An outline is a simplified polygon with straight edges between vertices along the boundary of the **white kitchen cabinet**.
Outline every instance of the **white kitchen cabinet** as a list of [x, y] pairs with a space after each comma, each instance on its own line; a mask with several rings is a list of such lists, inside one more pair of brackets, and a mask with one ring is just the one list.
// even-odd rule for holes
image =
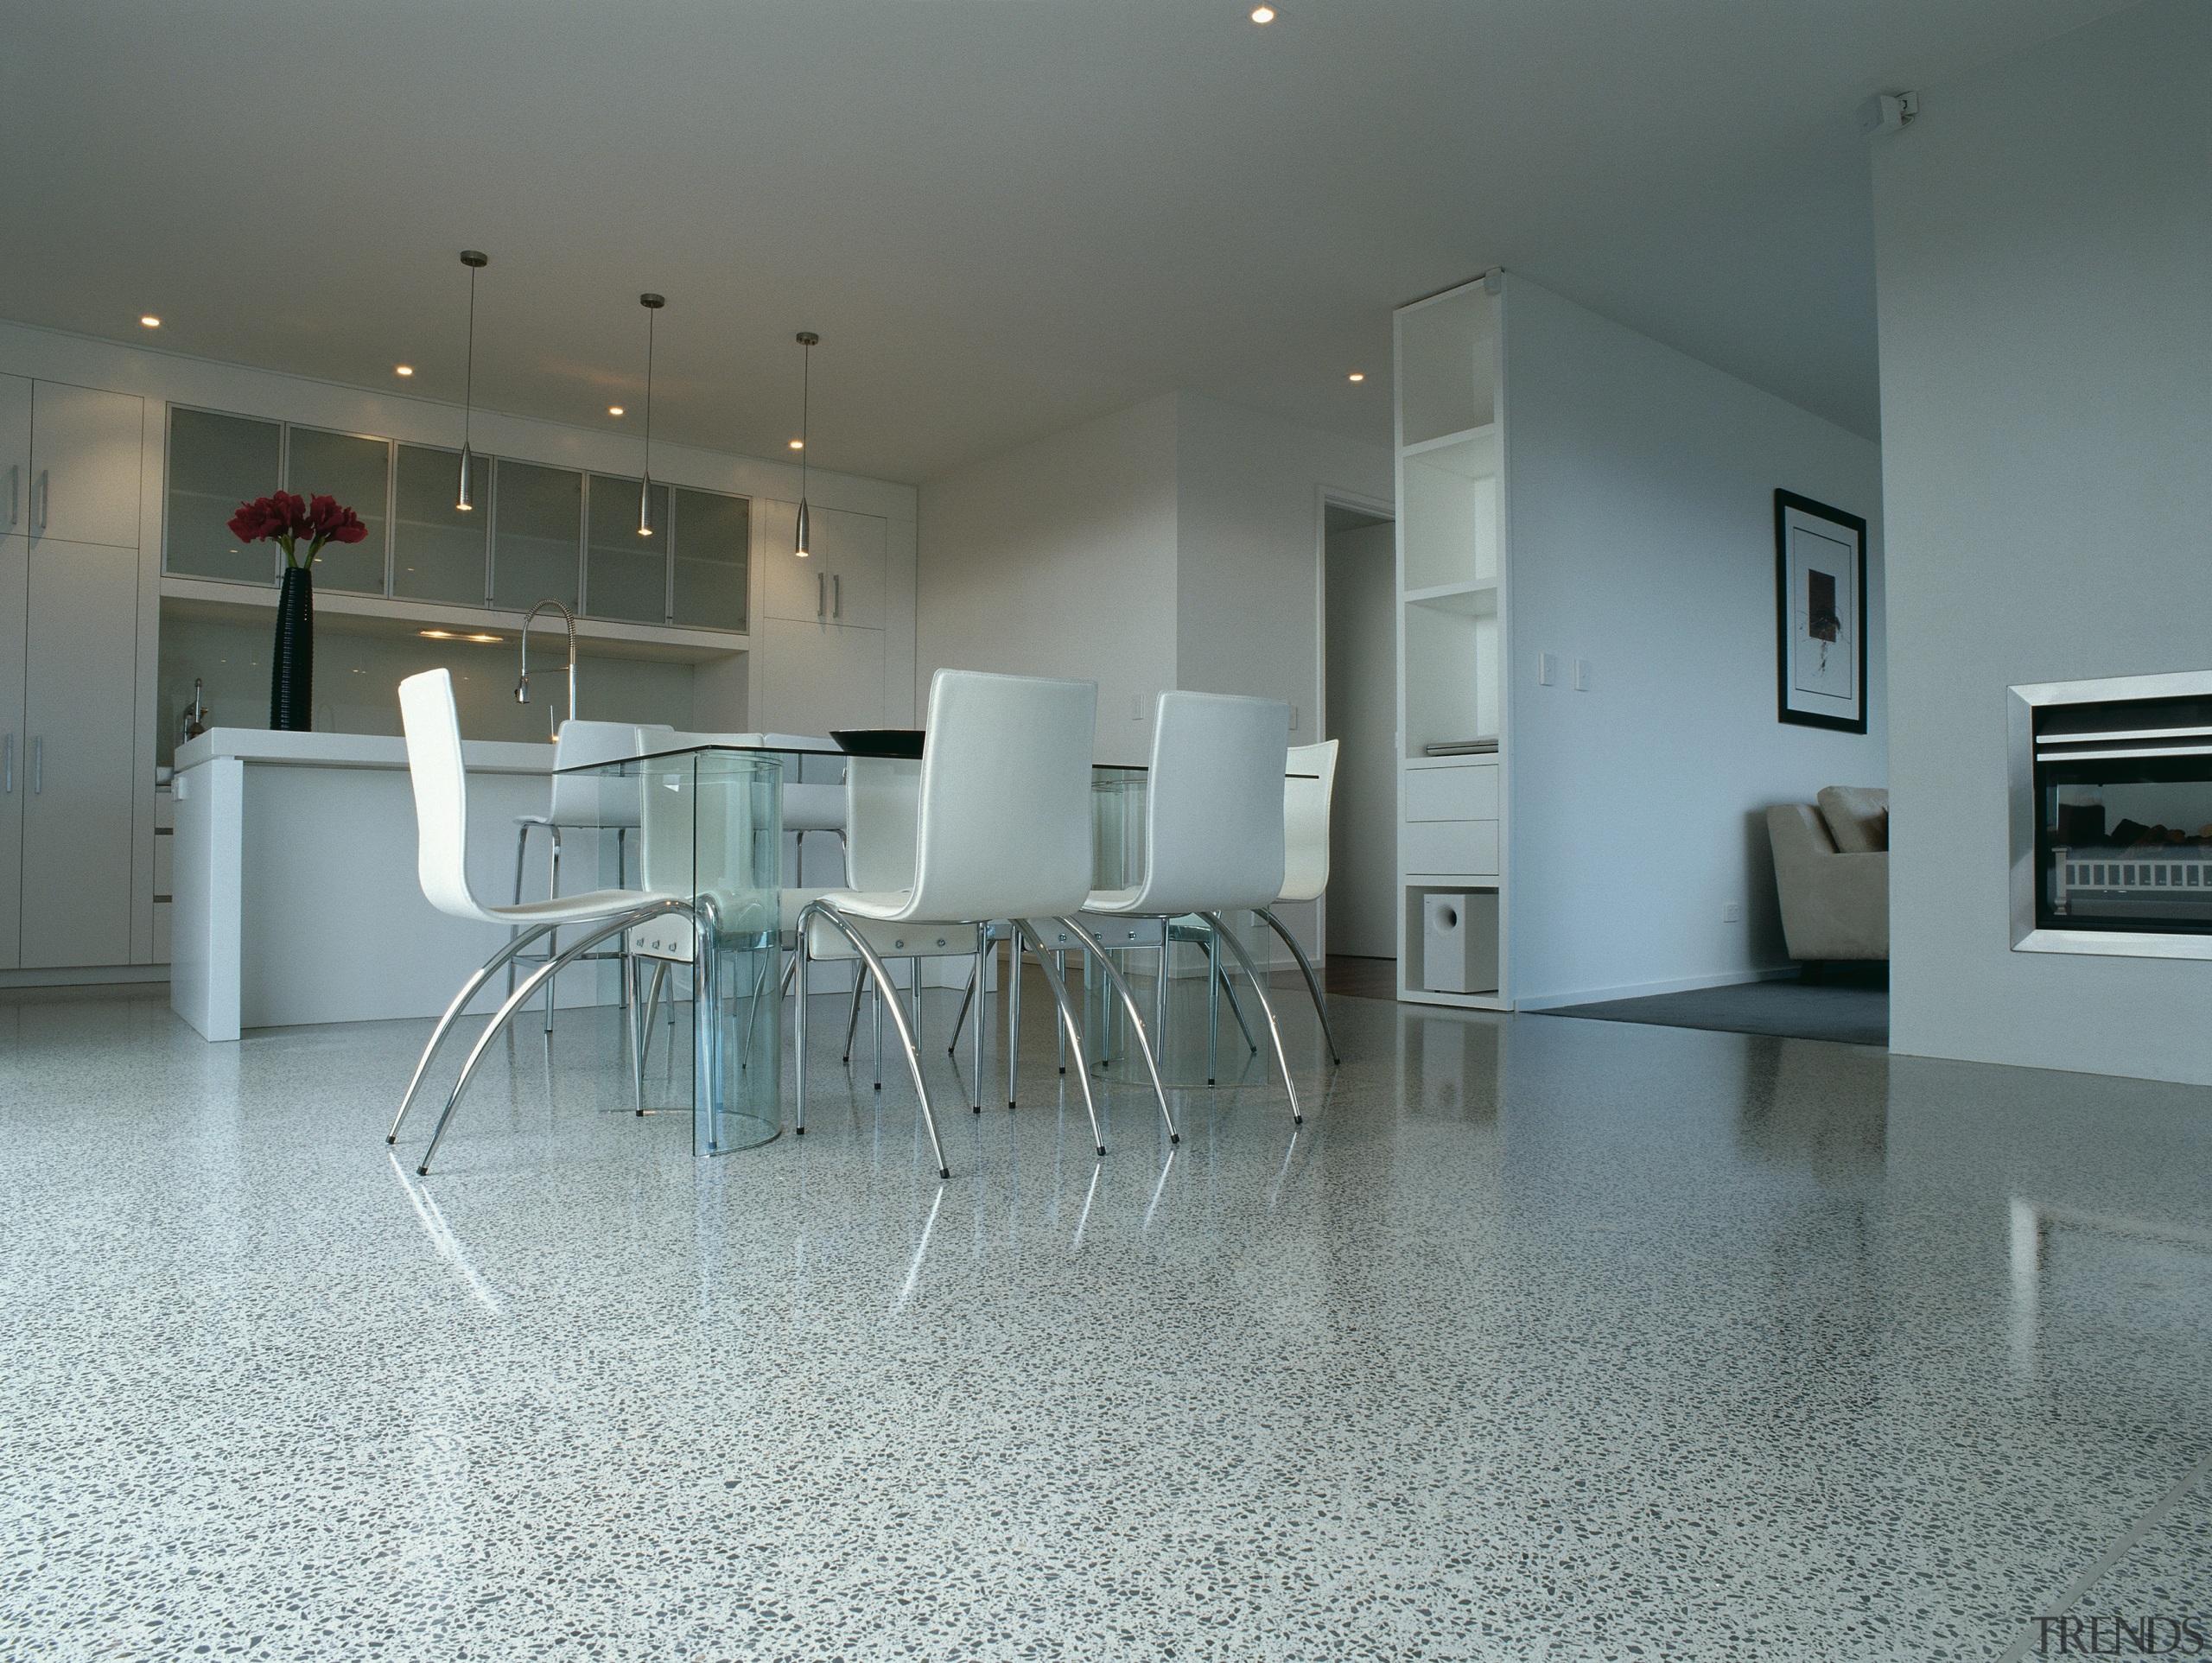
[[139, 516], [144, 400], [137, 397], [40, 380], [33, 384], [28, 531], [37, 538], [136, 549], [140, 543]]
[[137, 566], [137, 550], [40, 539], [29, 548], [23, 685], [19, 963], [25, 968], [115, 965], [130, 962]]
[[756, 498], [753, 515], [760, 533], [760, 555], [766, 571], [766, 613], [769, 617], [873, 630], [883, 628], [887, 522], [880, 516], [810, 506], [810, 555], [804, 561], [795, 556], [796, 505]]
[[762, 708], [751, 725], [764, 731], [822, 734], [833, 728], [866, 728], [883, 726], [886, 708], [884, 692], [885, 638], [882, 631], [772, 618], [762, 621], [756, 650], [763, 653]]
[[20, 966], [21, 851], [25, 796], [23, 701], [29, 543], [23, 536], [0, 534], [0, 970]]
[[27, 532], [29, 527], [33, 382], [25, 378], [0, 374], [0, 535]]

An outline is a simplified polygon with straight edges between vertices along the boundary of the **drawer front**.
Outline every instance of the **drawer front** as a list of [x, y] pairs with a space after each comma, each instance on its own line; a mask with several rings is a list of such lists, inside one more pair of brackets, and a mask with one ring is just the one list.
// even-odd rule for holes
[[1493, 819], [1410, 822], [1402, 828], [1401, 852], [1403, 870], [1409, 874], [1450, 876], [1491, 876], [1498, 870], [1498, 822]]
[[1487, 763], [1461, 766], [1408, 770], [1405, 775], [1405, 816], [1408, 822], [1495, 821], [1498, 813], [1497, 764]]

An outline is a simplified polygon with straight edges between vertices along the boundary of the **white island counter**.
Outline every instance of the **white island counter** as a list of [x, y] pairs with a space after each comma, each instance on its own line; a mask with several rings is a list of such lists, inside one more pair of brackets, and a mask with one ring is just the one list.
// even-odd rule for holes
[[[423, 898], [416, 877], [417, 841], [404, 741], [397, 737], [217, 728], [180, 746], [175, 755], [172, 1007], [208, 1040], [232, 1041], [246, 1028], [435, 1015], [506, 935], [501, 927], [467, 923], [436, 911]], [[462, 746], [469, 786], [468, 873], [478, 898], [493, 904], [512, 897], [517, 816], [546, 812], [552, 745], [472, 741]], [[596, 887], [591, 849], [571, 835], [563, 889]], [[562, 1003], [591, 1001], [601, 996], [595, 971], [563, 976]], [[533, 833], [526, 897], [546, 892], [545, 840]]]

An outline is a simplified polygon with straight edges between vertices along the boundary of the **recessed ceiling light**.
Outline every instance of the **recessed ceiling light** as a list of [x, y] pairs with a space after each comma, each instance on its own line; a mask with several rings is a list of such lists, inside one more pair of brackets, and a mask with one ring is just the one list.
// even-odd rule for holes
[[1264, 25], [1274, 20], [1276, 14], [1271, 7], [1265, 5], [1260, 5], [1250, 13], [1251, 21], [1255, 23]]
[[413, 366], [403, 364], [396, 366], [395, 372], [399, 376], [404, 378], [410, 377], [415, 373]]
[[1352, 383], [1362, 383], [1365, 378], [1363, 372], [1351, 372], [1348, 377], [1348, 380]]
[[620, 417], [625, 414], [625, 408], [619, 405], [613, 405], [608, 408], [608, 414], [613, 416]]
[[793, 450], [804, 450], [805, 442], [800, 439], [793, 439], [788, 441], [790, 448]]
[[161, 319], [157, 316], [149, 314], [142, 316], [139, 321], [143, 326], [150, 328], [158, 328], [161, 325]]

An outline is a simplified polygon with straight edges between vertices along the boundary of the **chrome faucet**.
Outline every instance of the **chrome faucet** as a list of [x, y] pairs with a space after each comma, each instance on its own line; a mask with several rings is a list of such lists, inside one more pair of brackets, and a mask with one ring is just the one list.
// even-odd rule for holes
[[[528, 705], [527, 641], [530, 626], [540, 612], [550, 608], [560, 613], [566, 624], [569, 653], [567, 671], [568, 718], [573, 720], [576, 711], [577, 638], [575, 618], [568, 607], [559, 601], [548, 599], [537, 603], [525, 617], [521, 631], [521, 672], [515, 692], [518, 704]], [[557, 739], [557, 726], [553, 733]]]

